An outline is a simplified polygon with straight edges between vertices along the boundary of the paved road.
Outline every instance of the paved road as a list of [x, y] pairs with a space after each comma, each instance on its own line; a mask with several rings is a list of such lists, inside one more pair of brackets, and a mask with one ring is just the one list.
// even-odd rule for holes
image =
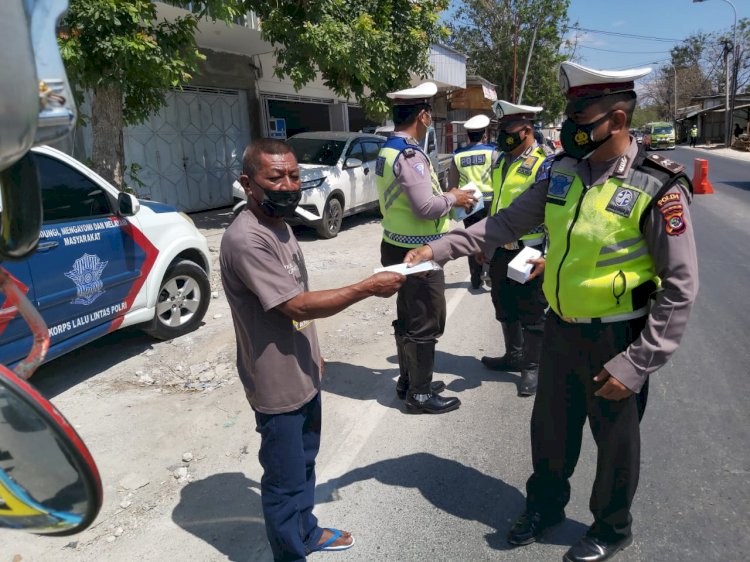
[[[594, 470], [594, 448], [587, 434], [576, 474], [567, 522], [540, 544], [509, 550], [504, 537], [514, 517], [522, 510], [524, 484], [530, 468], [528, 425], [533, 400], [516, 397], [515, 376], [486, 372], [477, 357], [502, 352], [502, 336], [493, 316], [488, 292], [470, 293], [464, 262], [447, 265], [449, 325], [438, 347], [436, 375], [464, 402], [460, 410], [443, 416], [407, 416], [393, 391], [396, 368], [390, 324], [395, 306], [393, 300], [366, 300], [338, 316], [318, 322], [323, 350], [329, 361], [324, 387], [324, 432], [318, 467], [318, 514], [322, 523], [354, 531], [358, 544], [349, 552], [314, 555], [320, 562], [408, 561], [557, 560], [592, 522], [587, 506]], [[261, 473], [255, 456], [258, 446], [252, 416], [237, 385], [223, 385], [210, 392], [191, 394], [133, 385], [133, 373], [179, 360], [186, 367], [232, 351], [231, 325], [223, 295], [212, 303], [206, 326], [173, 344], [151, 342], [136, 332], [120, 332], [45, 366], [36, 382], [74, 422], [96, 456], [105, 481], [105, 505], [95, 527], [74, 538], [46, 538], [0, 532], [1, 553], [29, 560], [97, 561], [174, 560], [187, 555], [200, 561], [268, 561], [257, 488]], [[691, 166], [694, 156], [707, 157], [716, 194], [696, 197], [691, 209], [701, 264], [701, 290], [683, 346], [670, 363], [653, 377], [649, 405], [642, 428], [644, 438], [642, 479], [634, 507], [636, 543], [617, 559], [624, 562], [679, 561], [745, 561], [750, 545], [746, 529], [750, 520], [750, 427], [747, 319], [749, 309], [746, 289], [750, 283], [750, 163], [720, 157], [701, 151], [679, 148], [668, 156]], [[314, 288], [328, 288], [360, 279], [376, 266], [381, 227], [373, 217], [347, 219], [339, 238], [322, 242], [304, 229], [299, 234]], [[199, 219], [214, 249], [228, 220], [208, 213]], [[185, 450], [194, 452], [190, 482], [177, 482], [171, 474]], [[151, 483], [134, 491], [123, 490], [122, 481], [134, 474]]]
[[[491, 319], [487, 295], [473, 295], [458, 302], [439, 347], [438, 368], [465, 403], [458, 413], [430, 419], [385, 416], [365, 434], [349, 471], [321, 487], [322, 514], [327, 520], [356, 529], [362, 540], [347, 560], [418, 560], [426, 557], [442, 560], [557, 560], [591, 521], [586, 502], [593, 476], [594, 450], [588, 438], [573, 483], [574, 490], [566, 524], [543, 543], [509, 551], [503, 539], [511, 520], [523, 506], [521, 491], [530, 466], [527, 425], [531, 402], [515, 397], [513, 381], [490, 375], [474, 360], [498, 340], [498, 331]], [[746, 402], [750, 393], [748, 329], [750, 270], [750, 163], [681, 148], [668, 155], [685, 164], [692, 176], [692, 160], [697, 156], [707, 159], [716, 194], [696, 197], [691, 209], [701, 265], [701, 292], [681, 349], [652, 380], [650, 404], [641, 430], [644, 438], [642, 479], [634, 508], [636, 543], [618, 558], [624, 561], [747, 560], [750, 542], [746, 529], [750, 519], [750, 411]], [[394, 446], [393, 435], [403, 435]]]

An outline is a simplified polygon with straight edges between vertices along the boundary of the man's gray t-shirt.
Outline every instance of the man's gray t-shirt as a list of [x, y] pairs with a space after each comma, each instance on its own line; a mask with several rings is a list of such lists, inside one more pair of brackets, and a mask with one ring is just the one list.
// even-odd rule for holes
[[296, 410], [314, 397], [320, 389], [320, 351], [314, 321], [295, 322], [275, 307], [308, 290], [308, 279], [302, 252], [289, 226], [285, 222], [276, 227], [261, 221], [248, 209], [240, 213], [224, 234], [221, 244], [220, 265], [223, 285], [232, 314], [237, 343], [237, 367], [251, 406], [260, 413], [275, 414]]

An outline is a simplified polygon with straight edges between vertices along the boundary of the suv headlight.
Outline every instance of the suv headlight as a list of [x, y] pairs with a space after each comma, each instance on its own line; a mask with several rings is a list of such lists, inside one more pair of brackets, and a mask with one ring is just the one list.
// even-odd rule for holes
[[311, 189], [312, 188], [316, 188], [323, 184], [326, 178], [322, 177], [312, 180], [305, 181], [301, 183], [301, 190]]

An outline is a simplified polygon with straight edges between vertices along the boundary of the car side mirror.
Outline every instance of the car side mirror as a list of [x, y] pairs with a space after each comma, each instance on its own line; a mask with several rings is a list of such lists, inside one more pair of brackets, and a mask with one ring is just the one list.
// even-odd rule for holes
[[84, 530], [94, 520], [102, 505], [102, 485], [96, 465], [90, 453], [77, 433], [55, 407], [26, 382], [0, 364], [0, 507], [0, 528], [18, 529], [46, 535], [69, 535]]
[[346, 159], [345, 165], [345, 169], [362, 167], [363, 163], [362, 160], [361, 160], [357, 158], [351, 157]]
[[125, 217], [136, 215], [140, 209], [140, 204], [137, 198], [132, 194], [124, 192], [120, 192], [118, 195], [118, 214]]
[[21, 259], [34, 251], [38, 242], [43, 216], [40, 182], [36, 162], [32, 153], [28, 152], [20, 159], [0, 173], [0, 201], [1, 205], [0, 238], [0, 258]]

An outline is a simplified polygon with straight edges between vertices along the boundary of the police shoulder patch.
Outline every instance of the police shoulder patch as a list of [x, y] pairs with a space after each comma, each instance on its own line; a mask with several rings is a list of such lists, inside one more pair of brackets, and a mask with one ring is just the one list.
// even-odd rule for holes
[[668, 173], [673, 176], [678, 174], [684, 171], [684, 166], [672, 160], [656, 154], [650, 154], [645, 158], [644, 164], [649, 164]]
[[662, 215], [665, 223], [665, 232], [671, 236], [679, 236], [687, 230], [687, 224], [684, 215], [684, 207], [680, 204], [672, 205], [661, 210]]

